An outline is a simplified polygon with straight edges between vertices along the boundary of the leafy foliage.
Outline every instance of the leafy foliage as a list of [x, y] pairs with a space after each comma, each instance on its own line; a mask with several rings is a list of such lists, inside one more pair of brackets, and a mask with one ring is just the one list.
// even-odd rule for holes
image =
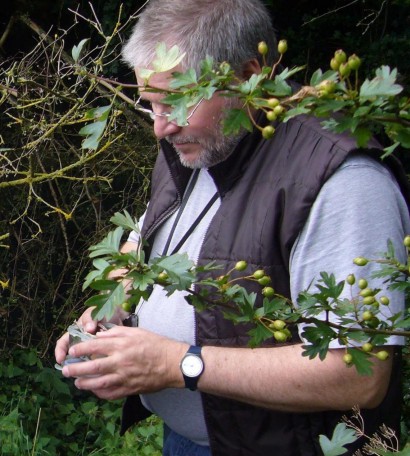
[[325, 456], [337, 456], [345, 454], [346, 450], [345, 445], [351, 443], [355, 441], [357, 437], [355, 431], [347, 428], [346, 424], [342, 423], [339, 423], [334, 430], [331, 440], [325, 436], [321, 435], [319, 440], [323, 452]]
[[[98, 319], [111, 318], [116, 306], [121, 306], [126, 302], [128, 308], [135, 308], [141, 298], [147, 299], [153, 285], [161, 285], [169, 295], [178, 290], [187, 291], [187, 301], [200, 311], [209, 306], [218, 306], [226, 318], [237, 324], [250, 324], [250, 346], [257, 346], [268, 339], [282, 343], [291, 339], [291, 328], [298, 324], [305, 324], [302, 336], [306, 341], [303, 354], [311, 359], [318, 356], [322, 361], [326, 356], [331, 342], [336, 340], [346, 347], [345, 364], [355, 366], [360, 375], [370, 375], [372, 371], [372, 359], [386, 359], [387, 352], [376, 348], [385, 343], [388, 336], [395, 334], [410, 337], [408, 311], [393, 314], [386, 320], [382, 316], [389, 305], [389, 298], [380, 295], [380, 289], [371, 287], [365, 278], [358, 281], [358, 291], [355, 295], [352, 290], [357, 278], [352, 274], [345, 280], [337, 281], [333, 274], [322, 272], [321, 277], [312, 287], [315, 291], [301, 291], [296, 304], [276, 293], [269, 285], [271, 279], [261, 270], [247, 272], [242, 277], [236, 274], [246, 268], [246, 262], [242, 261], [234, 268], [221, 276], [200, 279], [199, 273], [206, 271], [217, 275], [221, 267], [212, 263], [204, 267], [196, 267], [186, 254], [177, 254], [157, 257], [146, 263], [140, 246], [136, 252], [121, 253], [119, 240], [124, 229], [133, 229], [139, 234], [139, 229], [126, 211], [124, 215], [117, 214], [110, 220], [116, 227], [98, 244], [90, 247], [91, 256], [99, 261], [86, 278], [84, 288], [89, 287], [103, 292], [90, 298], [86, 304], [95, 307], [94, 317]], [[403, 289], [410, 290], [409, 271], [410, 255], [407, 264], [402, 264], [395, 259], [391, 244], [384, 258], [373, 260], [358, 257], [353, 262], [360, 267], [372, 260], [381, 266], [375, 275], [385, 277], [393, 288], [399, 285]], [[262, 306], [256, 294], [247, 292], [246, 285], [250, 281], [259, 283], [261, 288]], [[350, 299], [344, 298], [342, 293], [347, 286], [351, 288]], [[119, 276], [112, 277], [113, 270], [122, 270]], [[410, 235], [403, 241], [410, 249]], [[127, 295], [124, 290], [123, 283], [127, 284]]]
[[139, 427], [123, 437], [118, 436], [121, 411], [121, 405], [118, 401], [114, 402], [100, 401], [95, 396], [82, 393], [75, 389], [71, 381], [64, 379], [58, 371], [44, 363], [33, 350], [17, 350], [2, 358], [0, 365], [0, 430], [0, 455], [5, 456], [59, 454], [69, 456], [89, 455], [116, 456], [135, 454], [154, 456], [160, 456], [162, 445], [162, 424], [158, 418], [150, 418]]

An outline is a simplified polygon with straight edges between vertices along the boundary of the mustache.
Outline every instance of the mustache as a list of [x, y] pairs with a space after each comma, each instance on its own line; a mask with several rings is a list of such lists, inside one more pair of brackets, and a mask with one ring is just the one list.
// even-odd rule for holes
[[174, 144], [179, 144], [194, 143], [198, 143], [202, 142], [197, 138], [192, 136], [175, 135], [171, 135], [173, 136], [168, 136], [165, 138], [169, 143]]

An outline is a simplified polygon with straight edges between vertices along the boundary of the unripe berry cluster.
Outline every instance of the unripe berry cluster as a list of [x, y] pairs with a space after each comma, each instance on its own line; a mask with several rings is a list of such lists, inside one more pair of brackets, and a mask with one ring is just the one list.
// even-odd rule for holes
[[330, 62], [330, 66], [333, 71], [338, 71], [342, 78], [346, 78], [350, 76], [351, 71], [357, 71], [361, 64], [361, 59], [355, 54], [350, 55], [348, 58], [345, 52], [341, 48], [340, 50], [335, 51], [334, 55]]

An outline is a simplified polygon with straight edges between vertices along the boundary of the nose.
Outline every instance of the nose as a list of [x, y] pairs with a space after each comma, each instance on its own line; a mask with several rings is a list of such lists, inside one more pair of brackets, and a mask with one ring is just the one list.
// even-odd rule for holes
[[177, 123], [173, 121], [169, 121], [166, 117], [157, 116], [154, 120], [154, 131], [155, 135], [159, 140], [165, 137], [179, 132], [183, 127], [177, 125]]

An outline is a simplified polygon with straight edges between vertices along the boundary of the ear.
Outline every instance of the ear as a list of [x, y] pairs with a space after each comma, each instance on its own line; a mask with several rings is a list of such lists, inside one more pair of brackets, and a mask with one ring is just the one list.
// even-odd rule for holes
[[244, 63], [242, 70], [242, 72], [241, 77], [245, 80], [249, 79], [253, 74], [260, 74], [261, 72], [261, 67], [259, 61], [255, 58]]

